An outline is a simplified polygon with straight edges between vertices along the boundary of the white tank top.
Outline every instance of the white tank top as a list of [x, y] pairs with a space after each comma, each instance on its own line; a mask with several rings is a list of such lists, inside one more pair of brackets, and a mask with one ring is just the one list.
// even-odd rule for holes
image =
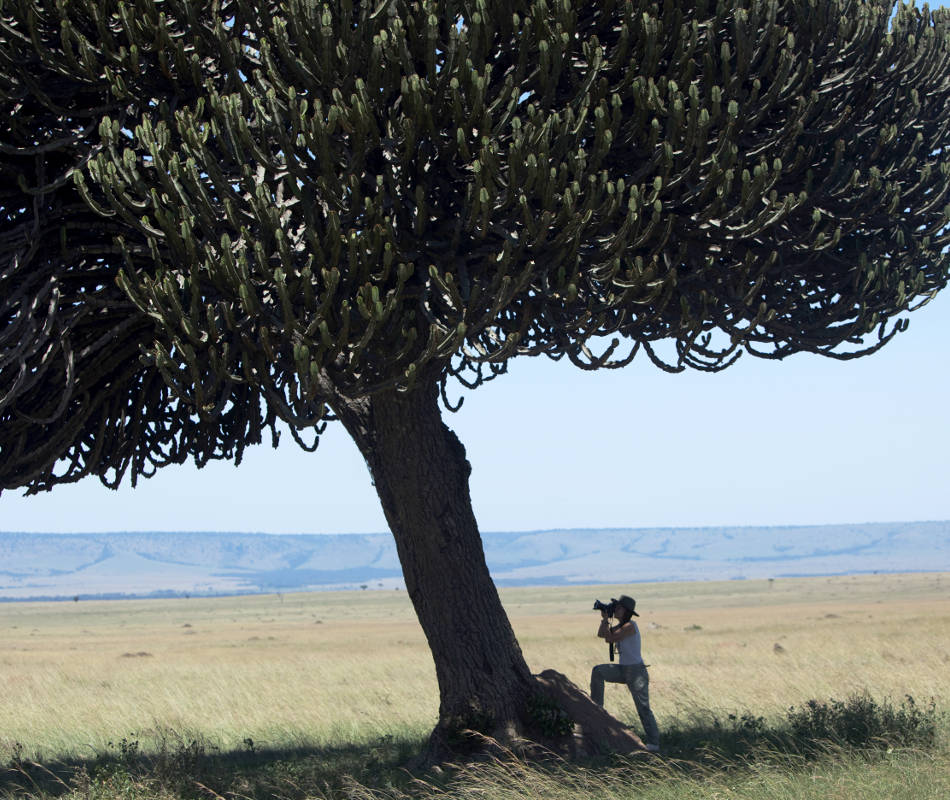
[[619, 653], [619, 665], [626, 665], [643, 664], [641, 652], [641, 635], [638, 626], [634, 623], [629, 623], [634, 625], [636, 632], [632, 635], [626, 637], [615, 643]]

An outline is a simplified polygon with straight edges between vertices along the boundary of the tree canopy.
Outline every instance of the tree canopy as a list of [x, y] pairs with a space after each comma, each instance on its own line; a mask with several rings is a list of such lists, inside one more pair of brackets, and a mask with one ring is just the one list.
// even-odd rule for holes
[[[432, 2], [343, 3], [155, 0], [55, 3], [4, 0], [0, 31], [2, 318], [3, 485], [43, 488], [92, 473], [111, 483], [174, 461], [235, 457], [278, 419], [306, 429], [328, 417], [333, 399], [455, 377], [470, 387], [499, 374], [512, 356], [544, 354], [590, 368], [625, 363], [639, 348], [665, 368], [720, 369], [744, 350], [775, 359], [800, 350], [847, 357], [877, 347], [898, 328], [894, 316], [929, 297], [947, 281], [949, 108], [947, 14], [901, 10], [888, 32], [889, 7], [870, 3]], [[663, 362], [654, 345], [674, 341], [676, 357]]]

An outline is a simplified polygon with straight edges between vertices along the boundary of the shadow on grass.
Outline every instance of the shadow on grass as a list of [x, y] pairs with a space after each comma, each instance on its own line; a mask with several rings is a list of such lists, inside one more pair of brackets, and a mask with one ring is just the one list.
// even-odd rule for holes
[[287, 799], [330, 795], [344, 783], [355, 781], [368, 786], [399, 786], [411, 783], [412, 777], [404, 767], [424, 748], [425, 738], [400, 740], [388, 736], [368, 744], [315, 747], [259, 748], [249, 738], [242, 749], [223, 751], [205, 741], [169, 733], [161, 737], [156, 751], [144, 751], [136, 738], [124, 738], [97, 756], [40, 764], [22, 757], [16, 744], [12, 753], [0, 754], [0, 798], [50, 798], [68, 795], [93, 800], [119, 798], [150, 798], [269, 797]]
[[[387, 796], [412, 796], [416, 779], [406, 767], [423, 749], [424, 738], [383, 738], [368, 744], [319, 748], [258, 748], [249, 738], [241, 750], [221, 751], [206, 742], [169, 733], [161, 737], [156, 751], [143, 752], [136, 738], [123, 739], [98, 756], [42, 765], [23, 759], [17, 747], [0, 757], [0, 798], [52, 798], [67, 795], [85, 800], [169, 800], [173, 798], [276, 798], [285, 799], [349, 797], [356, 787], [367, 790], [356, 794], [371, 798], [377, 789]], [[663, 732], [663, 757], [658, 761], [670, 774], [699, 771], [705, 774], [745, 767], [759, 759], [778, 759], [801, 764], [843, 750], [872, 754], [888, 752], [888, 748], [926, 748], [934, 746], [943, 721], [933, 702], [922, 709], [909, 695], [897, 706], [860, 693], [842, 701], [812, 701], [787, 711], [784, 719], [776, 724], [749, 713], [718, 716], [709, 711], [669, 727]], [[443, 785], [452, 776], [448, 773], [425, 775], [426, 786]], [[557, 769], [571, 768], [560, 761]]]

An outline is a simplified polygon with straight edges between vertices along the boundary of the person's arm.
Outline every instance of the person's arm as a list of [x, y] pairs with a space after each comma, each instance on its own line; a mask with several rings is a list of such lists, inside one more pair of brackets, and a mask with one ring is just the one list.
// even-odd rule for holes
[[605, 619], [600, 628], [605, 632], [602, 635], [599, 631], [598, 635], [605, 639], [608, 643], [615, 643], [630, 636], [635, 635], [637, 631], [636, 624], [632, 621], [624, 624], [614, 629], [610, 629], [606, 619]]

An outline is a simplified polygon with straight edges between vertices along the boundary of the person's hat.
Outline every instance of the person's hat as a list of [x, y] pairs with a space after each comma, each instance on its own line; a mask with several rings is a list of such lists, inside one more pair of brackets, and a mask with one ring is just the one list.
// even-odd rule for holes
[[632, 616], [639, 616], [635, 610], [636, 601], [632, 598], [626, 595], [622, 595], [618, 598], [617, 602], [631, 612]]

